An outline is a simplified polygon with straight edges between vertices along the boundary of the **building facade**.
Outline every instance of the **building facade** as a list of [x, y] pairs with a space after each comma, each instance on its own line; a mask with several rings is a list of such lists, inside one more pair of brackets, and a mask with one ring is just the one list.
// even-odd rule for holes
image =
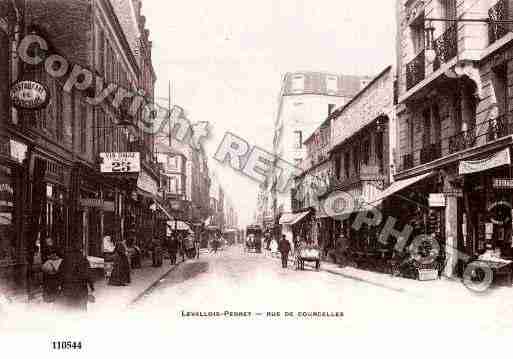
[[[506, 257], [511, 251], [511, 216], [507, 215], [511, 208], [511, 191], [507, 179], [511, 177], [510, 149], [511, 145], [511, 109], [512, 39], [511, 24], [494, 22], [494, 20], [512, 20], [513, 4], [509, 0], [481, 1], [432, 0], [428, 1], [397, 1], [398, 27], [398, 93], [399, 97], [397, 129], [396, 181], [416, 182], [405, 191], [421, 193], [416, 200], [428, 207], [430, 194], [442, 194], [444, 201], [427, 210], [418, 210], [418, 230], [434, 234], [446, 251], [448, 260], [445, 269], [447, 276], [461, 275], [462, 266], [469, 258], [482, 252], [487, 244], [499, 249]], [[422, 229], [428, 215], [435, 216], [437, 225]], [[430, 18], [460, 19], [456, 21], [429, 21]]]
[[[286, 73], [282, 81], [274, 127], [273, 150], [274, 155], [299, 168], [307, 154], [304, 142], [319, 125], [319, 120], [328, 115], [333, 109], [341, 106], [346, 103], [369, 81], [369, 77], [362, 77], [313, 72]], [[277, 224], [277, 218], [283, 213], [291, 213], [291, 207], [290, 188], [283, 192], [276, 191], [277, 174], [269, 181], [268, 188], [270, 198], [268, 211], [272, 214], [272, 218]], [[276, 174], [280, 171], [275, 169]]]
[[[29, 271], [29, 275], [19, 278], [30, 278], [26, 288], [37, 287], [40, 276], [37, 265], [44, 259], [45, 239], [49, 237], [62, 249], [77, 244], [87, 256], [102, 256], [102, 237], [109, 233], [116, 239], [126, 239], [141, 246], [148, 240], [145, 229], [151, 229], [154, 213], [152, 205], [157, 194], [160, 171], [153, 156], [152, 137], [144, 134], [140, 126], [142, 111], [132, 114], [128, 110], [131, 103], [125, 99], [114, 106], [112, 101], [88, 102], [86, 98], [94, 97], [101, 84], [113, 83], [128, 90], [143, 88], [151, 101], [155, 76], [151, 63], [151, 44], [138, 1], [128, 1], [131, 13], [131, 26], [140, 31], [134, 38], [138, 49], [131, 47], [125, 30], [119, 22], [120, 13], [113, 2], [105, 0], [74, 0], [63, 2], [46, 2], [27, 0], [22, 2], [3, 2], [1, 6], [17, 4], [18, 8], [7, 9], [11, 34], [8, 41], [14, 52], [26, 35], [37, 35], [48, 44], [48, 56], [59, 56], [72, 67], [95, 71], [91, 85], [86, 89], [67, 88], [68, 77], [58, 71], [60, 62], [54, 62], [52, 67], [45, 67], [43, 60], [33, 65], [8, 56], [10, 82], [27, 81], [43, 85], [48, 91], [48, 103], [40, 109], [14, 109], [8, 101], [9, 89], [2, 88], [2, 109], [10, 115], [2, 116], [1, 137], [9, 139], [9, 149], [23, 164], [15, 182], [23, 181], [16, 190], [22, 200], [16, 207], [19, 212], [16, 244], [19, 253], [16, 266]], [[141, 169], [123, 172], [113, 170], [113, 162], [104, 159], [121, 158], [140, 158], [140, 162], [132, 163]], [[14, 173], [11, 164], [7, 172]]]

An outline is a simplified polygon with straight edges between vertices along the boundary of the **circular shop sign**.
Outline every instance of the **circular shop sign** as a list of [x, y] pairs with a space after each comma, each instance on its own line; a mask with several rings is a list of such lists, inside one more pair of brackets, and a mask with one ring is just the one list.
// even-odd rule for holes
[[27, 80], [23, 80], [15, 83], [11, 88], [10, 93], [10, 97], [14, 107], [21, 109], [31, 110], [35, 110], [43, 108], [48, 104], [49, 100], [49, 92], [45, 86], [35, 81]]

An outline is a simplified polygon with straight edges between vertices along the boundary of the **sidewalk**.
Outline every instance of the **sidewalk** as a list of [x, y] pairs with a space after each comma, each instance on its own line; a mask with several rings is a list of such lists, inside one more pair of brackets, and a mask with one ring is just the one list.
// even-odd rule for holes
[[[161, 267], [153, 267], [150, 259], [143, 259], [142, 268], [131, 270], [131, 283], [126, 286], [111, 286], [107, 284], [107, 280], [102, 277], [95, 280], [94, 285], [95, 290], [93, 293], [96, 302], [88, 304], [88, 311], [99, 311], [116, 309], [123, 310], [138, 299], [149, 289], [155, 285], [170, 272], [177, 268], [182, 263], [180, 258], [178, 258], [178, 264], [172, 266], [167, 258]], [[29, 301], [25, 295], [11, 299], [13, 304], [37, 310], [52, 310], [53, 304], [44, 302], [42, 298], [41, 292], [37, 296]]]
[[[513, 300], [513, 288], [509, 287], [491, 287], [484, 293], [473, 292], [464, 286], [460, 278], [449, 278], [444, 276], [440, 279], [428, 281], [422, 281], [393, 276], [386, 273], [376, 272], [350, 267], [342, 267], [329, 261], [321, 261], [321, 272], [325, 272], [339, 276], [343, 279], [347, 279], [393, 291], [421, 299], [442, 298], [451, 298], [451, 300], [464, 299], [472, 299], [490, 301], [502, 301], [510, 299]], [[305, 270], [314, 270], [314, 263], [305, 262]], [[296, 270], [293, 266], [294, 261], [289, 254], [289, 269]], [[266, 257], [273, 258], [268, 251], [264, 251]], [[281, 261], [279, 257], [274, 259]]]
[[89, 303], [87, 311], [112, 310], [113, 308], [124, 309], [137, 300], [149, 289], [155, 285], [170, 272], [177, 268], [182, 263], [179, 258], [177, 265], [170, 265], [169, 260], [165, 260], [161, 267], [152, 267], [152, 260], [144, 260], [141, 268], [131, 270], [131, 283], [126, 286], [110, 286], [105, 279], [98, 280], [94, 283], [95, 289], [93, 293], [96, 299], [94, 303]]

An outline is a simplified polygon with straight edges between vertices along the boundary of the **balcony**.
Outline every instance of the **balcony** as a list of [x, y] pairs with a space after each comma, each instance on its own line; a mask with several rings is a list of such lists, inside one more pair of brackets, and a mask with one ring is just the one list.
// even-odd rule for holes
[[433, 64], [433, 70], [435, 71], [440, 68], [441, 64], [446, 63], [457, 55], [458, 48], [457, 43], [457, 23], [455, 23], [450, 27], [441, 35], [433, 41], [433, 47], [437, 56]]
[[437, 143], [430, 144], [420, 150], [420, 163], [422, 164], [430, 162], [441, 157], [441, 142], [437, 142]]
[[420, 82], [425, 78], [425, 52], [423, 49], [417, 56], [406, 65], [406, 84], [407, 90], [411, 89], [414, 86]]
[[326, 192], [330, 192], [337, 189], [345, 189], [356, 184], [360, 183], [364, 181], [381, 182], [385, 181], [385, 176], [382, 169], [378, 166], [376, 166], [361, 164], [358, 173], [354, 173], [348, 177], [343, 178], [339, 179], [332, 177], [330, 178], [328, 187]]
[[402, 156], [402, 165], [401, 170], [405, 170], [409, 169], [413, 167], [413, 154], [409, 153]]
[[508, 17], [509, 11], [508, 0], [500, 0], [488, 10], [488, 14], [490, 21], [488, 28], [489, 44], [492, 44], [507, 34], [510, 30], [510, 24], [492, 22], [499, 20], [508, 20], [509, 16]]
[[450, 154], [467, 149], [484, 143], [493, 141], [505, 136], [513, 134], [513, 123], [511, 113], [510, 113], [499, 116], [498, 118], [483, 122], [472, 127], [453, 136], [449, 137], [449, 152]]

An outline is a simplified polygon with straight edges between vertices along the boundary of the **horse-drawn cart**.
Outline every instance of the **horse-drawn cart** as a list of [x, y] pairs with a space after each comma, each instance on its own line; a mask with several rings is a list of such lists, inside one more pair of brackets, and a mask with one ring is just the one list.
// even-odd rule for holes
[[297, 249], [295, 253], [295, 270], [304, 270], [304, 262], [315, 262], [315, 268], [318, 272], [320, 270], [321, 252], [320, 248], [316, 246], [305, 246]]

